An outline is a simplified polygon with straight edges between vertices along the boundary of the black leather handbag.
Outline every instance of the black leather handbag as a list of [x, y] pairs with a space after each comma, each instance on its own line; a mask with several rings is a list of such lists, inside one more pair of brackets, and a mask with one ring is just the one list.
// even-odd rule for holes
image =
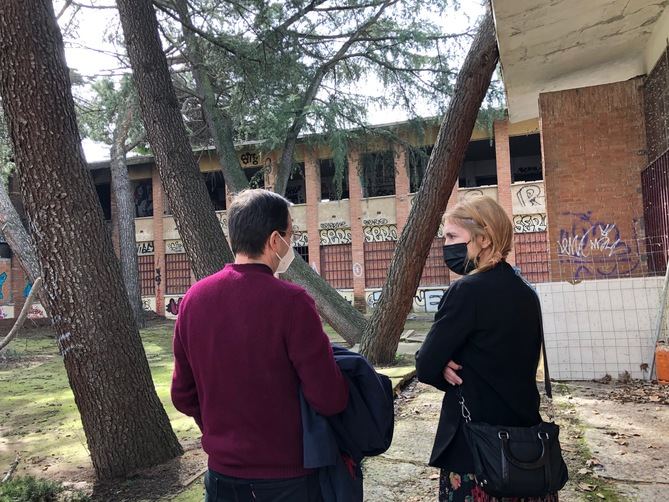
[[[539, 497], [558, 492], [568, 481], [568, 470], [562, 456], [559, 440], [559, 426], [551, 422], [543, 422], [531, 427], [511, 427], [487, 424], [482, 422], [473, 422], [460, 387], [459, 392], [459, 400], [464, 420], [464, 431], [473, 455], [476, 481], [485, 492], [496, 497]], [[544, 365], [545, 388], [547, 397], [552, 399], [552, 392], [545, 347], [543, 325], [541, 325], [541, 336]]]

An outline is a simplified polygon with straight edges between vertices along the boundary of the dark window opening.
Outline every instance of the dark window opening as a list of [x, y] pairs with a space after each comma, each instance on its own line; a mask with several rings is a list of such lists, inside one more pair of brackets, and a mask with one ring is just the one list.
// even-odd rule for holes
[[391, 150], [382, 152], [362, 154], [360, 158], [363, 190], [364, 197], [375, 197], [395, 195], [395, 172], [394, 156]]
[[464, 161], [460, 172], [459, 183], [459, 187], [464, 188], [477, 187], [497, 184], [497, 174], [495, 148], [494, 144], [488, 139], [470, 142], [466, 151]]
[[294, 249], [295, 253], [302, 257], [302, 258], [308, 265], [309, 261], [309, 254], [308, 250], [309, 250], [308, 246], [294, 246]]
[[[348, 166], [345, 162], [344, 171], [342, 174], [340, 187], [337, 186], [337, 181], [335, 175], [335, 165], [333, 159], [320, 159], [319, 161], [321, 185], [321, 200], [334, 200], [347, 199], [349, 198], [348, 175]], [[338, 188], [341, 188], [341, 197], [338, 193]]]
[[265, 188], [265, 182], [264, 175], [265, 171], [263, 167], [255, 167], [251, 168], [244, 168], [244, 171], [249, 182], [250, 188]]
[[133, 182], [133, 196], [135, 207], [135, 217], [149, 217], [153, 216], [152, 180], [142, 180]]
[[104, 220], [111, 220], [111, 187], [110, 183], [105, 183], [103, 184], [95, 185], [96, 190], [97, 194], [103, 213]]
[[535, 181], [539, 181], [543, 179], [542, 167], [540, 134], [529, 134], [531, 135], [513, 137], [509, 138], [509, 143], [511, 160], [512, 182]]
[[226, 210], [226, 193], [223, 173], [219, 171], [214, 172], [202, 173], [210, 198], [216, 211], [222, 210]]
[[305, 166], [305, 163], [297, 163], [292, 166], [291, 171], [286, 188], [286, 198], [294, 204], [306, 204]]
[[426, 168], [433, 149], [433, 145], [429, 146], [417, 147], [409, 147], [408, 151], [408, 155], [410, 182], [410, 192], [414, 193], [418, 191], [424, 178]]

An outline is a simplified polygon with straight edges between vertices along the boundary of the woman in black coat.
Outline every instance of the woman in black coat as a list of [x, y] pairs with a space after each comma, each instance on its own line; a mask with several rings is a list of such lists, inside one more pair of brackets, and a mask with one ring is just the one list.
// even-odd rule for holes
[[[462, 413], [459, 403], [458, 386], [464, 396], [473, 421], [506, 426], [532, 426], [542, 421], [539, 412], [540, 399], [536, 383], [536, 377], [541, 345], [540, 311], [535, 293], [505, 261], [512, 248], [513, 236], [512, 224], [502, 207], [488, 197], [478, 197], [459, 202], [444, 218], [444, 258], [450, 269], [463, 277], [451, 284], [441, 302], [433, 325], [417, 355], [416, 363], [418, 379], [445, 392], [438, 428], [429, 465], [441, 468], [439, 501], [452, 502], [489, 502], [498, 500], [485, 493], [475, 482], [472, 454], [464, 436]], [[559, 500], [556, 493], [545, 497], [524, 500], [551, 502]]]

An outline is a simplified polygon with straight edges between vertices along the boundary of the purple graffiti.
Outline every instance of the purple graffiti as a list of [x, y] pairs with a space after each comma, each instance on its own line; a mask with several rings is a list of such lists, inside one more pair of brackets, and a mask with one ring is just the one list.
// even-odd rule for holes
[[633, 250], [623, 239], [619, 227], [614, 223], [597, 221], [593, 221], [591, 211], [584, 213], [561, 213], [572, 218], [572, 224], [570, 229], [561, 229], [557, 244], [557, 249], [560, 263], [573, 266], [572, 274], [574, 279], [583, 279], [595, 277], [628, 276], [640, 266], [638, 243], [635, 230], [632, 240], [637, 250]]
[[180, 296], [175, 302], [175, 298], [171, 298], [166, 306], [166, 310], [173, 315], [178, 315], [180, 303], [181, 303], [182, 299]]

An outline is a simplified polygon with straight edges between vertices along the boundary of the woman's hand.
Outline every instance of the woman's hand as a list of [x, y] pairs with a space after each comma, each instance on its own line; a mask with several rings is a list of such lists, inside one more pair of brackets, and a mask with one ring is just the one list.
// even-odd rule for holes
[[456, 371], [462, 369], [462, 366], [458, 364], [451, 360], [443, 370], [443, 375], [446, 381], [453, 386], [457, 385], [461, 385], [463, 382], [461, 378], [457, 375]]

